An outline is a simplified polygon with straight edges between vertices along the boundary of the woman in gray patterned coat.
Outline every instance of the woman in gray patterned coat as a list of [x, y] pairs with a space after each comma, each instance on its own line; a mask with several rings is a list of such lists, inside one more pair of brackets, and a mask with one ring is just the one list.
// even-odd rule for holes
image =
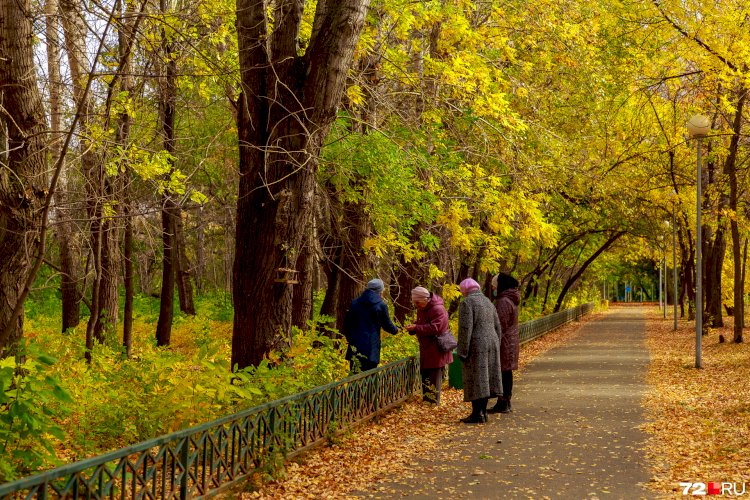
[[459, 307], [458, 344], [457, 353], [463, 364], [462, 377], [463, 375], [464, 401], [472, 402], [472, 414], [461, 420], [466, 423], [483, 423], [487, 421], [487, 402], [490, 397], [502, 396], [502, 391], [499, 339], [502, 331], [495, 307], [489, 299], [481, 293], [480, 286], [475, 280], [469, 278], [461, 282], [460, 289], [464, 298]]

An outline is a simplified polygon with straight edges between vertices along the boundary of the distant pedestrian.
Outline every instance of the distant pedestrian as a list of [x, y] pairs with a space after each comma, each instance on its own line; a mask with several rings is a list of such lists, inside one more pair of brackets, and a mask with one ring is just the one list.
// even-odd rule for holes
[[499, 344], [501, 328], [495, 307], [489, 299], [481, 293], [479, 284], [469, 277], [460, 283], [460, 289], [464, 298], [459, 307], [459, 325], [457, 354], [463, 363], [463, 371], [464, 401], [472, 403], [472, 413], [461, 421], [468, 423], [483, 423], [487, 421], [486, 407], [489, 398], [503, 395], [500, 373]]
[[379, 364], [381, 347], [380, 332], [381, 328], [389, 333], [396, 334], [399, 330], [393, 323], [389, 315], [388, 305], [382, 299], [384, 284], [382, 280], [376, 278], [367, 283], [365, 291], [357, 298], [353, 300], [344, 320], [343, 332], [348, 343], [346, 359], [350, 361], [350, 371], [354, 373], [373, 369]]
[[411, 334], [417, 336], [420, 349], [420, 368], [422, 383], [423, 400], [439, 404], [443, 377], [443, 368], [453, 361], [452, 351], [442, 352], [438, 347], [436, 336], [449, 330], [448, 314], [445, 309], [443, 299], [436, 294], [429, 292], [426, 288], [418, 287], [411, 291], [412, 302], [417, 309], [417, 316], [414, 323], [406, 326], [406, 330]]
[[519, 348], [520, 350], [518, 316], [518, 306], [520, 302], [519, 282], [509, 274], [500, 273], [492, 278], [492, 287], [496, 292], [495, 306], [502, 330], [500, 341], [500, 354], [503, 394], [489, 411], [489, 413], [507, 413], [512, 411], [511, 403], [513, 384], [513, 370], [518, 370]]

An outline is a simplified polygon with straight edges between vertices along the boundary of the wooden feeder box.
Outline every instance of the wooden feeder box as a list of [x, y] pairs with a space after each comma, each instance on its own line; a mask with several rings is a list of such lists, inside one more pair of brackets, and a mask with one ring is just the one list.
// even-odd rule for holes
[[298, 284], [299, 282], [297, 278], [298, 271], [294, 269], [288, 268], [278, 268], [276, 271], [276, 277], [275, 282], [290, 284]]

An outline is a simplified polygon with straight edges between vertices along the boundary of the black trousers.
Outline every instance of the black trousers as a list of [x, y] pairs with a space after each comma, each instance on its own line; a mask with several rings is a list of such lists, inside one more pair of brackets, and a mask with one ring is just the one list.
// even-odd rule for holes
[[503, 396], [505, 400], [510, 400], [512, 396], [513, 380], [513, 370], [508, 370], [506, 371], [501, 371], [501, 377], [503, 389]]
[[422, 381], [422, 386], [423, 400], [439, 404], [443, 377], [443, 368], [438, 368], [424, 369], [420, 370]]
[[477, 416], [483, 413], [486, 413], [486, 410], [488, 403], [489, 398], [480, 398], [482, 399], [473, 400], [471, 401], [472, 407], [472, 416]]

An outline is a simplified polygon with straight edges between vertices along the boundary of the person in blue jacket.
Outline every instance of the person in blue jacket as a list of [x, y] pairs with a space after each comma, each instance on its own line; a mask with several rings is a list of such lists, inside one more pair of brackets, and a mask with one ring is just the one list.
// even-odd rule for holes
[[349, 345], [346, 354], [346, 359], [350, 361], [350, 369], [352, 373], [370, 370], [376, 367], [380, 361], [380, 351], [381, 347], [380, 332], [381, 328], [391, 334], [396, 334], [398, 329], [391, 320], [388, 307], [382, 298], [384, 284], [382, 280], [376, 278], [367, 283], [365, 291], [357, 298], [353, 300], [345, 316], [343, 332]]

